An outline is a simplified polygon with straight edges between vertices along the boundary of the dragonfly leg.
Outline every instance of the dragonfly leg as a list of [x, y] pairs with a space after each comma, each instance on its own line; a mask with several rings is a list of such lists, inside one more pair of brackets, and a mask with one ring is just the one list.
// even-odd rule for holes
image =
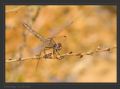
[[[61, 58], [60, 54], [57, 50], [53, 49], [53, 52], [54, 58], [61, 60]], [[58, 57], [59, 54], [60, 57]]]
[[60, 55], [59, 50], [55, 50], [57, 55], [59, 55], [59, 57], [56, 57], [60, 60], [64, 58], [64, 57]]
[[35, 70], [37, 71], [40, 59], [41, 53], [41, 52], [37, 55], [36, 55], [38, 60], [36, 66]]
[[[44, 54], [45, 56], [46, 54], [46, 49], [43, 50]], [[46, 56], [45, 59], [46, 61]]]
[[55, 49], [53, 49], [53, 57], [57, 59], [58, 59], [56, 53], [55, 54]]

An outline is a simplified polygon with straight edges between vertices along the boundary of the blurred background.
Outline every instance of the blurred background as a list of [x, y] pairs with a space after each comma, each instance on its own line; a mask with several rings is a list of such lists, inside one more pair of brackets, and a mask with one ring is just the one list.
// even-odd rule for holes
[[[53, 33], [58, 32], [60, 33], [55, 34], [54, 41], [62, 43], [62, 50], [59, 52], [62, 54], [72, 51], [73, 52], [87, 52], [96, 50], [98, 46], [102, 48], [110, 48], [116, 46], [117, 32], [116, 34], [117, 29], [117, 25], [116, 6], [108, 5], [71, 5], [5, 5], [5, 20], [6, 24], [5, 35], [6, 36], [5, 41], [5, 45], [6, 61], [9, 59], [17, 59], [20, 57], [24, 58], [33, 57], [37, 54], [39, 50], [39, 46], [43, 43], [38, 39], [24, 27], [22, 23], [25, 22], [31, 25], [34, 30], [40, 34], [47, 38], [53, 35]], [[39, 66], [36, 72], [36, 65], [38, 60], [31, 59], [22, 61], [12, 62], [5, 62], [5, 81], [8, 82], [35, 82], [33, 83], [40, 82], [77, 82], [81, 83], [94, 82], [116, 82], [117, 80], [116, 49], [113, 49], [109, 52], [103, 52], [97, 53], [93, 55], [87, 55], [81, 58], [74, 56], [68, 56], [61, 60], [53, 59], [49, 59], [45, 60], [44, 58], [40, 59]], [[68, 21], [73, 21], [73, 23], [67, 27], [62, 28], [62, 25]], [[58, 30], [59, 27], [63, 29]]]

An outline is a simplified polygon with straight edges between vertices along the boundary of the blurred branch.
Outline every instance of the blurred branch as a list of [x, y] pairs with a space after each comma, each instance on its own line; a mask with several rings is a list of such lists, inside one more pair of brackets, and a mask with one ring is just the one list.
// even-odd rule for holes
[[112, 6], [110, 5], [111, 6], [107, 5], [103, 5], [102, 8], [105, 9], [106, 9], [113, 13], [116, 13], [117, 9], [117, 7], [113, 5]]
[[6, 10], [5, 13], [15, 12], [22, 8], [26, 7], [28, 6], [18, 6], [20, 7], [15, 7], [15, 8], [10, 10]]
[[19, 48], [19, 59], [21, 60], [23, 56], [23, 51], [26, 45], [26, 41], [27, 39], [26, 38], [27, 34], [26, 36], [26, 31], [24, 30], [23, 29], [22, 36], [23, 37], [22, 40], [23, 41], [20, 47]]
[[[96, 47], [96, 50], [88, 52], [82, 52], [78, 53], [80, 52], [73, 53], [75, 52], [71, 52], [65, 53], [61, 55], [60, 56], [58, 59], [62, 59], [66, 56], [77, 56], [81, 58], [84, 56], [88, 55], [92, 55], [96, 53], [105, 52], [109, 52], [117, 47], [115, 46], [114, 46], [110, 48], [104, 48], [102, 49], [98, 47], [97, 49]], [[30, 59], [39, 59], [44, 58], [53, 59], [55, 58], [50, 55], [51, 53], [47, 54], [45, 54], [45, 55], [41, 57], [42, 56], [34, 57], [22, 58], [21, 60], [17, 59], [9, 59], [5, 62], [7, 63], [12, 62], [22, 61]]]
[[35, 16], [31, 19], [34, 21], [36, 21], [36, 20], [39, 14], [41, 8], [40, 5], [37, 9]]

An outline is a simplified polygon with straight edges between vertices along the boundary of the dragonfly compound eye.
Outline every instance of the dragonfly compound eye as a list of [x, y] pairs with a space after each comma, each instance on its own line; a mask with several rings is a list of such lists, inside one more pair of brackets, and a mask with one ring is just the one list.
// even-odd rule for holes
[[61, 50], [62, 46], [61, 43], [56, 43], [58, 44], [54, 44], [53, 48], [54, 46], [54, 49], [59, 50]]

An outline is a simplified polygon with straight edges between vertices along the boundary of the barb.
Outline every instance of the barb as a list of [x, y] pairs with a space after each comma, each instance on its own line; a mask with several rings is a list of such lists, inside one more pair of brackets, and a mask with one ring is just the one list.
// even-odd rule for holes
[[[109, 52], [117, 47], [115, 46], [114, 46], [110, 48], [106, 48], [102, 49], [98, 48], [94, 51], [88, 52], [83, 52], [79, 53], [81, 52], [77, 53], [79, 52], [74, 53], [76, 52], [71, 52], [65, 53], [59, 56], [59, 59], [62, 59], [67, 56], [77, 56], [81, 58], [84, 56], [88, 55], [92, 55], [96, 53], [105, 52]], [[37, 60], [35, 59], [41, 59], [46, 57], [46, 58], [50, 59], [54, 59], [54, 56], [53, 58], [51, 53], [48, 54], [44, 54], [46, 55], [38, 57], [34, 57], [22, 58], [21, 61], [23, 61], [33, 59]], [[6, 62], [7, 63], [20, 61], [17, 59], [8, 59]]]

